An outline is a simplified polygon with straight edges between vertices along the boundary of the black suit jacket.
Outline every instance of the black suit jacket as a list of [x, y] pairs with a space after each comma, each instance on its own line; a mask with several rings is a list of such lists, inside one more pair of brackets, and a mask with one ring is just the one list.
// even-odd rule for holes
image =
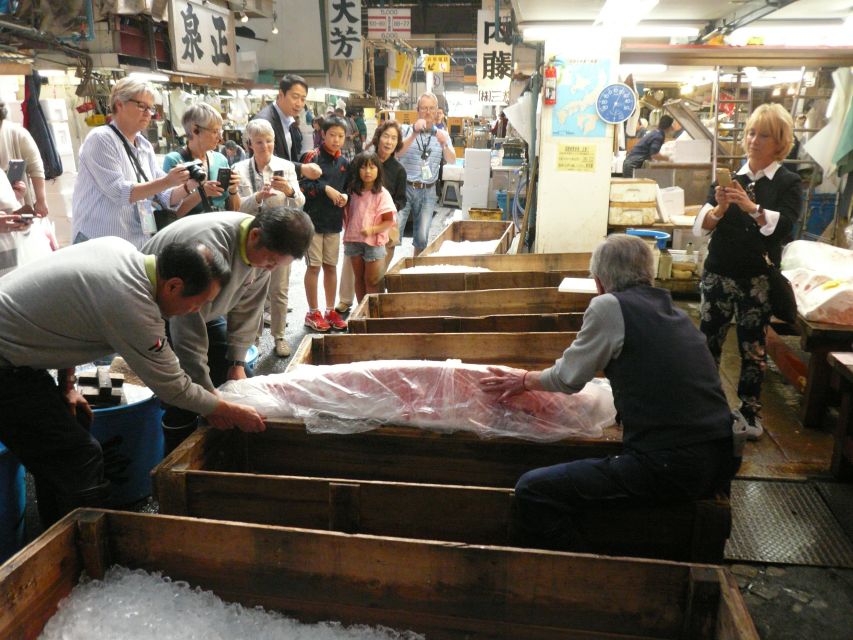
[[299, 160], [301, 156], [302, 140], [302, 134], [296, 121], [294, 121], [289, 130], [291, 137], [292, 144], [290, 149], [287, 148], [286, 138], [283, 123], [273, 103], [270, 103], [257, 114], [255, 118], [267, 120], [272, 126], [275, 134], [274, 147], [274, 154], [279, 157], [286, 159], [294, 163], [296, 166], [297, 177], [300, 175], [301, 164]]

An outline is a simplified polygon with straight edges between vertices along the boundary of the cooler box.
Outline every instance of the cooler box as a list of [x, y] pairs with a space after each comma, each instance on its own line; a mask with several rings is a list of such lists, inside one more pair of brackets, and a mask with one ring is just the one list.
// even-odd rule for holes
[[656, 194], [657, 184], [653, 179], [613, 178], [610, 184], [610, 205], [608, 222], [612, 225], [649, 225], [654, 223], [657, 217]]

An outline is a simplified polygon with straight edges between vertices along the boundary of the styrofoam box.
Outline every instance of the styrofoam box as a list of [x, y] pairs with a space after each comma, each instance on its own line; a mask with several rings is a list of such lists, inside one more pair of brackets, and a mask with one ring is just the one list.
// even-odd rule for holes
[[654, 203], [656, 198], [657, 182], [650, 179], [612, 178], [610, 188], [610, 201], [620, 203]]
[[667, 215], [671, 217], [684, 214], [684, 190], [680, 187], [675, 186], [661, 189], [662, 202], [663, 208]]
[[677, 139], [674, 144], [674, 151], [672, 161], [678, 163], [709, 163], [711, 160], [711, 142], [708, 140], [687, 140]]
[[73, 150], [70, 129], [67, 122], [50, 122], [51, 130], [52, 130], [57, 152], [60, 155], [73, 154]]
[[655, 222], [657, 214], [657, 209], [654, 202], [648, 203], [618, 203], [610, 202], [608, 224], [617, 225], [650, 225]]
[[50, 122], [68, 122], [68, 113], [67, 106], [64, 99], [55, 98], [53, 99], [41, 99], [40, 104], [46, 118]]

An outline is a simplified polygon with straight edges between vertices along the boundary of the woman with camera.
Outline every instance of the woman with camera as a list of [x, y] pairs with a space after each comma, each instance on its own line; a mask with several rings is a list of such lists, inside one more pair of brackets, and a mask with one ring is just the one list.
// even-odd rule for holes
[[222, 138], [222, 117], [215, 109], [206, 103], [200, 102], [189, 107], [184, 113], [182, 121], [188, 143], [183, 149], [165, 155], [163, 169], [167, 171], [180, 164], [196, 161], [196, 165], [188, 165], [191, 179], [184, 187], [185, 195], [176, 213], [178, 217], [201, 213], [211, 210], [238, 210], [239, 204], [238, 188], [239, 180], [232, 172], [227, 158], [216, 150]]
[[155, 199], [162, 208], [176, 206], [186, 194], [183, 186], [189, 178], [187, 168], [175, 166], [166, 174], [160, 167], [151, 144], [142, 132], [148, 129], [152, 116], [156, 112], [153, 89], [146, 83], [130, 78], [123, 78], [116, 83], [110, 95], [112, 118], [110, 125], [94, 128], [86, 138], [79, 151], [79, 170], [72, 198], [73, 217], [72, 238], [75, 243], [102, 236], [118, 236], [140, 248], [156, 231], [154, 208]]
[[752, 113], [745, 126], [743, 144], [748, 159], [733, 178], [726, 169], [719, 169], [717, 182], [712, 186], [706, 203], [697, 216], [693, 229], [694, 235], [712, 234], [701, 282], [700, 330], [705, 334], [709, 348], [718, 365], [730, 322], [736, 317], [741, 366], [737, 393], [741, 404], [735, 413], [746, 421], [748, 438], [757, 439], [763, 433], [760, 396], [766, 363], [766, 331], [771, 315], [767, 258], [777, 265], [781, 261], [782, 245], [789, 240], [801, 208], [801, 183], [798, 175], [781, 165], [793, 145], [793, 122], [787, 111], [780, 104], [763, 104]]
[[[256, 118], [247, 124], [244, 132], [252, 157], [233, 165], [234, 174], [239, 177], [239, 210], [246, 213], [256, 214], [268, 208], [279, 206], [301, 209], [305, 202], [305, 197], [299, 186], [295, 165], [289, 161], [274, 155], [275, 134], [272, 126], [268, 120]], [[269, 291], [270, 313], [270, 330], [275, 342], [275, 353], [280, 357], [290, 356], [290, 348], [285, 337], [286, 318], [289, 294], [290, 263], [272, 270]]]

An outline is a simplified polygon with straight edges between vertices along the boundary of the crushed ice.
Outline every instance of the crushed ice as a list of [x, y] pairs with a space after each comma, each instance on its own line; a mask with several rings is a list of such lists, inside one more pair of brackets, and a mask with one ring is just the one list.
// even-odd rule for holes
[[173, 581], [160, 574], [114, 566], [107, 571], [103, 580], [92, 580], [84, 575], [80, 582], [60, 604], [57, 612], [48, 622], [38, 640], [397, 640], [423, 640], [423, 636], [410, 631], [397, 631], [384, 627], [357, 625], [346, 627], [337, 622], [304, 624], [278, 613], [267, 611], [260, 607], [249, 608], [236, 603], [226, 603], [213, 593], [180, 581]]

